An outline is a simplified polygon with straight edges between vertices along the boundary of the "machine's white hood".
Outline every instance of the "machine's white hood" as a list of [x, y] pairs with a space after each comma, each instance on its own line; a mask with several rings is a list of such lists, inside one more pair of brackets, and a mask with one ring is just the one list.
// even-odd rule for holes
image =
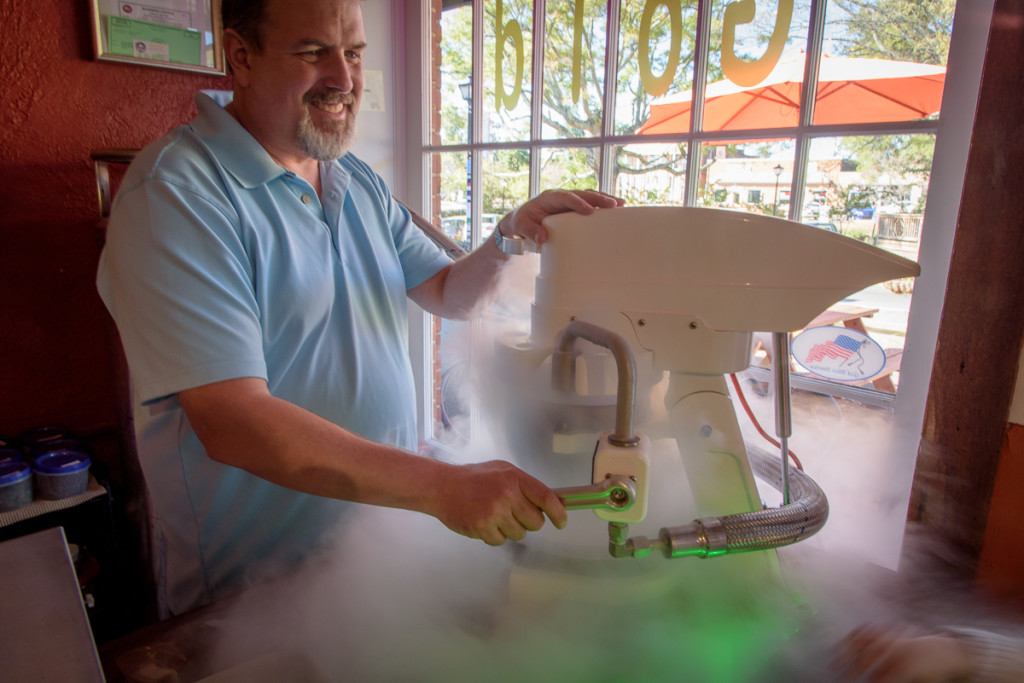
[[636, 310], [639, 303], [645, 311], [696, 316], [712, 331], [789, 331], [801, 329], [830, 305], [874, 283], [919, 275], [918, 264], [846, 236], [782, 219], [718, 209], [671, 207], [628, 207], [599, 211], [589, 217], [567, 212], [544, 220], [550, 236], [542, 249], [541, 273], [537, 279], [536, 305], [551, 309], [598, 309]]

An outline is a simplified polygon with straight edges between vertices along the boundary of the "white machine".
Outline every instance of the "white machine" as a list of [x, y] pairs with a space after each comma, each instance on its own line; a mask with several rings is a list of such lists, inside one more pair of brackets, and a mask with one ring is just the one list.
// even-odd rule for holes
[[[635, 207], [600, 211], [587, 217], [569, 212], [546, 219], [549, 240], [542, 246], [529, 334], [502, 340], [495, 361], [501, 381], [518, 395], [530, 397], [521, 408], [504, 407], [512, 449], [532, 459], [528, 467], [556, 489], [570, 509], [592, 508], [607, 525], [612, 556], [641, 558], [659, 550], [667, 557], [705, 557], [776, 548], [815, 534], [827, 520], [828, 502], [814, 481], [800, 471], [789, 472], [789, 332], [803, 328], [831, 305], [871, 284], [920, 274], [918, 264], [853, 239], [783, 219], [715, 209], [668, 207]], [[753, 332], [771, 332], [775, 343], [776, 423], [782, 457], [745, 445], [726, 384], [726, 375], [745, 370], [751, 364]], [[652, 441], [677, 443], [679, 461], [669, 465], [685, 471], [697, 515], [695, 521], [665, 520], [656, 537], [630, 536], [629, 525], [642, 522], [658, 505], [657, 497], [673, 487], [662, 474], [652, 478]], [[763, 508], [754, 479], [754, 473], [784, 493], [779, 508]], [[664, 397], [658, 401], [636, 400], [651, 395]]]

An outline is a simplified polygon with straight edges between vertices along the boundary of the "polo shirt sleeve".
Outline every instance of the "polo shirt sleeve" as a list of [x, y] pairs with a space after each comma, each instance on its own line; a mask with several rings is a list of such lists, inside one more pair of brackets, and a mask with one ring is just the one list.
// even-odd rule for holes
[[423, 233], [413, 222], [410, 214], [393, 196], [385, 181], [363, 161], [349, 153], [339, 161], [356, 177], [366, 184], [384, 208], [386, 220], [402, 267], [406, 290], [416, 287], [435, 275], [452, 262], [450, 257]]
[[192, 189], [163, 180], [148, 178], [133, 186], [120, 188], [100, 268], [99, 291], [117, 322], [138, 402], [149, 403], [186, 389], [228, 379], [244, 377], [268, 378], [262, 346], [260, 316], [253, 290], [253, 269], [236, 227], [238, 217]]
[[450, 258], [414, 224], [408, 211], [392, 199], [393, 233], [405, 276], [406, 290], [411, 289], [431, 278], [452, 262]]

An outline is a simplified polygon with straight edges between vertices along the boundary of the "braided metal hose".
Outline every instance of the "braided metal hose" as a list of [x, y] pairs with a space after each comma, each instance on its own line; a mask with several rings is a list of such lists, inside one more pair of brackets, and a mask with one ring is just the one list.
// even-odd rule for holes
[[[792, 544], [808, 538], [823, 527], [828, 517], [828, 501], [820, 488], [809, 476], [798, 470], [791, 470], [789, 478], [790, 503], [781, 507], [720, 517], [704, 518], [683, 526], [662, 528], [659, 545], [668, 558], [689, 556], [710, 557], [726, 554], [770, 549]], [[782, 459], [768, 452], [748, 445], [748, 451], [755, 474], [778, 490], [782, 490]]]

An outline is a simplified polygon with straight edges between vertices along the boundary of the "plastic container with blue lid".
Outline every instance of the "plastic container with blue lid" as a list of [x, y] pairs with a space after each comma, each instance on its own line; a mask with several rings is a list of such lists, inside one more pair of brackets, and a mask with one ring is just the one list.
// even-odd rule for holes
[[26, 430], [19, 435], [18, 440], [18, 444], [29, 453], [35, 448], [47, 443], [67, 439], [76, 439], [75, 434], [68, 428], [58, 425], [45, 425]]
[[85, 452], [74, 450], [58, 450], [40, 454], [31, 463], [35, 474], [36, 487], [39, 497], [54, 500], [75, 496], [85, 492], [88, 486], [89, 469], [92, 461]]
[[31, 466], [19, 457], [14, 457], [0, 462], [0, 512], [4, 512], [14, 510], [30, 503], [33, 499], [32, 472]]
[[43, 453], [61, 450], [71, 450], [89, 453], [81, 441], [76, 438], [67, 437], [49, 441], [43, 441], [37, 442], [28, 447], [28, 457], [31, 461]]
[[0, 463], [15, 459], [23, 460], [21, 450], [12, 447], [0, 446]]

